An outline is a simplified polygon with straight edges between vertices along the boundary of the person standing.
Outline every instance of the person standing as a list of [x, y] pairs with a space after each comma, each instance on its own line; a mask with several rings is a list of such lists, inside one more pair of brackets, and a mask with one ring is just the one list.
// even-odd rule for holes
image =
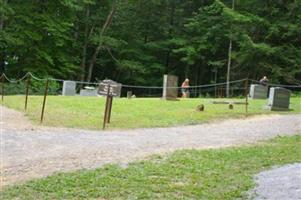
[[269, 97], [269, 92], [268, 81], [269, 81], [265, 75], [261, 80], [260, 78], [260, 85], [261, 85], [267, 88], [267, 97]]
[[260, 84], [264, 86], [268, 86], [268, 80], [266, 76], [265, 76], [261, 79], [260, 80]]
[[181, 86], [182, 98], [186, 98], [189, 97], [189, 80], [187, 77], [184, 82], [183, 82]]

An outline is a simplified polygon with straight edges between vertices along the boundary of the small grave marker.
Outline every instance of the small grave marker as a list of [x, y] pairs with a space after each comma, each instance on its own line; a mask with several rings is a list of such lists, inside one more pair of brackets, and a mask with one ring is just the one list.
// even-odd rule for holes
[[133, 94], [132, 95], [132, 91], [128, 91], [127, 94], [127, 98], [130, 99], [131, 99]]

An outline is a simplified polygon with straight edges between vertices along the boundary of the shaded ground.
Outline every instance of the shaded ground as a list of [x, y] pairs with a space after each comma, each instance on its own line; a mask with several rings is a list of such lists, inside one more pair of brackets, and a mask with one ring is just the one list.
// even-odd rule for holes
[[251, 193], [254, 193], [254, 198], [257, 200], [300, 200], [301, 198], [301, 164], [294, 164], [288, 165], [283, 167], [277, 168], [267, 171], [262, 172], [256, 176], [256, 180], [257, 186], [255, 190]]
[[187, 126], [168, 128], [141, 129], [122, 131], [90, 131], [74, 129], [70, 129], [34, 127], [19, 113], [1, 106], [3, 122], [2, 131], [3, 143], [2, 147], [3, 153], [2, 157], [4, 185], [16, 183], [35, 178], [47, 176], [59, 171], [67, 171], [85, 168], [95, 168], [107, 163], [126, 163], [133, 160], [144, 158], [153, 154], [170, 152], [179, 149], [196, 148], [200, 149], [207, 148], [216, 148], [251, 143], [262, 140], [269, 139], [278, 135], [293, 135], [301, 132], [301, 115], [274, 115], [254, 117], [246, 119], [236, 119], [194, 126]]

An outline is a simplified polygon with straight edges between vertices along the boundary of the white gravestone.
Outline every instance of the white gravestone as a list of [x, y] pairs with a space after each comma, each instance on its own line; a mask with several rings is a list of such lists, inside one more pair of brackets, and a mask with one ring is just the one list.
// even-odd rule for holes
[[76, 92], [76, 83], [73, 81], [65, 81], [63, 82], [63, 86], [62, 95], [65, 96], [75, 96]]
[[178, 77], [173, 75], [164, 75], [163, 86], [163, 96], [162, 98], [166, 100], [176, 100], [178, 96]]
[[253, 99], [266, 99], [267, 97], [268, 91], [268, 87], [266, 86], [256, 84], [252, 84], [250, 88], [250, 98]]
[[272, 110], [289, 110], [290, 102], [291, 91], [284, 88], [276, 87], [272, 87], [270, 90], [268, 104], [269, 109]]

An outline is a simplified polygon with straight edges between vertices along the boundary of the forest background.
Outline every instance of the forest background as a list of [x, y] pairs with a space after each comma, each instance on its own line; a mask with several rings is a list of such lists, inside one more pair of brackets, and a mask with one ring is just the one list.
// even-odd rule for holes
[[265, 75], [274, 83], [291, 84], [301, 84], [301, 0], [182, 0], [0, 0], [0, 72], [4, 72], [12, 77], [20, 77], [27, 72], [31, 72], [40, 77], [52, 76], [56, 78], [87, 81], [101, 80], [105, 78], [109, 78], [124, 84], [143, 85], [162, 85], [163, 74], [173, 74], [179, 76], [181, 80], [189, 76], [192, 85], [196, 85], [226, 81], [230, 40], [232, 44], [230, 81], [245, 78], [258, 79]]

